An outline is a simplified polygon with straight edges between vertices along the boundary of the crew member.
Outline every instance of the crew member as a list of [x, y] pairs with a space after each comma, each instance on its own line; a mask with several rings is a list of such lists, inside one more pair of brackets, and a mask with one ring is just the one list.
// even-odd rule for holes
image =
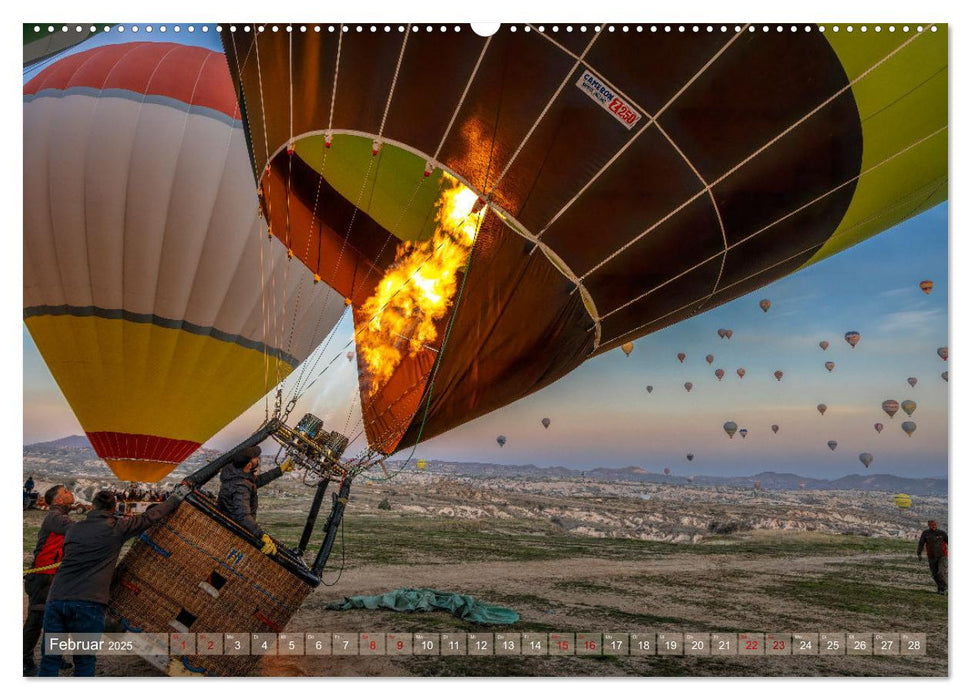
[[219, 509], [264, 543], [261, 551], [265, 554], [272, 555], [277, 553], [277, 548], [271, 537], [263, 531], [255, 519], [258, 508], [258, 489], [293, 469], [292, 463], [288, 460], [281, 466], [258, 475], [261, 451], [259, 446], [240, 448], [232, 457], [232, 462], [221, 470], [220, 477], [221, 485], [217, 503]]
[[947, 547], [948, 537], [945, 531], [939, 529], [935, 520], [929, 520], [927, 529], [922, 532], [917, 547], [917, 556], [920, 561], [923, 553], [926, 550], [930, 571], [938, 590], [938, 595], [945, 595], [947, 590], [946, 572], [947, 560]]
[[[44, 633], [100, 633], [104, 632], [105, 614], [113, 573], [124, 542], [140, 534], [175, 510], [183, 497], [189, 490], [188, 485], [182, 485], [164, 502], [137, 516], [119, 517], [115, 515], [116, 497], [109, 491], [98, 491], [92, 502], [92, 510], [87, 517], [71, 526], [63, 541], [63, 558], [52, 583], [44, 616]], [[75, 654], [75, 676], [94, 676], [96, 656]], [[61, 662], [60, 655], [43, 653], [39, 676], [56, 676]]]
[[46, 601], [59, 563], [63, 555], [63, 543], [66, 532], [75, 523], [68, 515], [74, 503], [74, 495], [61, 484], [52, 487], [45, 492], [44, 499], [48, 506], [48, 512], [40, 527], [30, 569], [42, 569], [24, 576], [24, 587], [28, 597], [28, 612], [23, 628], [23, 676], [32, 676], [37, 674], [37, 666], [34, 660], [34, 651], [42, 631]]

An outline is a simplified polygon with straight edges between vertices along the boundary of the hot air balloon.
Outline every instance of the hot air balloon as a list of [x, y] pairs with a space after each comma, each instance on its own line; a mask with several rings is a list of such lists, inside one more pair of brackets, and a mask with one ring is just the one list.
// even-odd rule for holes
[[713, 363], [714, 357], [712, 354], [708, 354], [705, 358], [706, 361], [709, 365]]
[[899, 403], [895, 400], [889, 399], [882, 402], [882, 408], [887, 414], [892, 419], [899, 408]]
[[942, 379], [946, 382], [948, 382], [948, 371], [944, 371], [941, 375]]
[[799, 482], [798, 485], [800, 489], [804, 489], [808, 483], [803, 481], [804, 482]]
[[763, 487], [760, 481], [755, 481], [753, 485], [753, 489], [756, 491], [762, 491]]
[[[646, 32], [553, 33], [500, 30], [488, 39], [471, 32], [238, 32], [221, 31], [250, 140], [254, 179], [270, 229], [304, 265], [351, 300], [358, 345], [362, 419], [368, 443], [387, 453], [435, 436], [547, 386], [591, 357], [713, 308], [857, 243], [946, 197], [947, 113], [946, 71], [947, 31], [854, 36], [850, 45], [828, 33], [754, 34], [738, 42], [719, 34], [682, 44], [660, 43]], [[449, 290], [425, 311], [418, 285], [405, 283], [429, 256]], [[888, 80], [863, 68], [891, 54], [916, 82]], [[454, 238], [439, 222], [457, 218], [473, 225]], [[902, 210], [901, 191], [933, 194]], [[649, 117], [670, 102], [664, 114], [665, 139]], [[614, 112], [602, 102], [604, 89], [625, 102]], [[719, 114], [718, 137], [701, 114]], [[378, 362], [386, 348], [399, 349], [393, 363]], [[385, 309], [384, 279], [395, 302]], [[576, 78], [564, 78], [581, 55]], [[436, 336], [413, 335], [411, 325]], [[710, 198], [699, 177], [718, 194]]]
[[496, 437], [496, 442], [502, 447], [506, 444], [507, 440], [507, 439], [504, 435], [500, 435]]
[[874, 426], [875, 430], [879, 433], [882, 432], [883, 428], [884, 427], [882, 423], [875, 423]]
[[664, 470], [664, 474], [666, 475], [670, 475], [671, 471], [670, 468], [665, 468]]
[[651, 385], [647, 385], [646, 389], [648, 393], [652, 393], [653, 391], [653, 386]]
[[911, 387], [915, 387], [918, 381], [916, 377], [909, 377], [907, 380]]
[[747, 436], [748, 432], [747, 428], [740, 428], [739, 433], [743, 439]]
[[900, 407], [908, 416], [912, 416], [917, 407], [916, 401], [911, 400], [906, 400], [900, 403]]
[[423, 471], [426, 469], [427, 465], [427, 461], [424, 459], [420, 459], [416, 461], [416, 466], [418, 470], [419, 471]]
[[691, 382], [685, 382], [684, 387], [688, 393], [689, 392], [690, 392], [693, 387], [693, 383]]
[[929, 295], [933, 287], [933, 281], [929, 280], [924, 280], [919, 283], [920, 288], [925, 294]]
[[893, 496], [893, 502], [902, 512], [908, 509], [912, 506], [912, 498], [907, 494], [901, 493]]
[[723, 426], [724, 431], [728, 434], [729, 438], [733, 438], [734, 435], [738, 429], [738, 427], [736, 423], [732, 421], [727, 421]]
[[819, 342], [819, 347], [824, 351], [826, 351], [829, 346], [829, 342], [824, 340]]
[[725, 334], [726, 333], [725, 329], [719, 329], [717, 330], [717, 334], [719, 337], [724, 339], [726, 337]]
[[716, 369], [714, 373], [720, 382], [725, 373], [723, 369]]
[[865, 452], [859, 454], [859, 459], [864, 465], [867, 469], [873, 461], [873, 456], [869, 453]]
[[744, 378], [746, 371], [744, 368], [740, 368], [736, 370], [736, 372], [739, 377], [740, 378]]
[[687, 477], [688, 482], [690, 483], [694, 483], [695, 479], [694, 475]]
[[[224, 54], [175, 42], [124, 42], [77, 50], [52, 61], [23, 86], [23, 197], [24, 323], [95, 451], [122, 481], [153, 482], [162, 478], [287, 375], [319, 345], [343, 312], [340, 296], [325, 284], [313, 285], [313, 272], [287, 255], [287, 245], [263, 237], [245, 132]], [[263, 309], [276, 309], [271, 319]]]
[[941, 347], [937, 349], [937, 353], [942, 360], [947, 361], [948, 359], [948, 349], [945, 345], [945, 347]]
[[780, 370], [776, 370], [773, 374], [777, 381], [781, 381], [784, 375], [784, 373]]
[[346, 356], [349, 362], [353, 360], [354, 356], [354, 353], [349, 351], [349, 352], [346, 353]]
[[834, 440], [831, 440], [827, 442], [828, 447], [834, 452], [837, 447], [838, 443]]
[[848, 331], [844, 337], [847, 343], [850, 344], [851, 348], [855, 348], [861, 337], [859, 332], [855, 331]]
[[762, 299], [759, 303], [760, 308], [765, 312], [767, 312], [771, 306], [771, 301], [768, 299]]
[[777, 434], [779, 430], [779, 426], [777, 424], [773, 424], [771, 427], [772, 432], [775, 434]]
[[912, 421], [904, 421], [901, 426], [903, 431], [910, 437], [916, 431], [917, 427], [916, 423]]
[[[689, 462], [694, 460], [694, 453], [689, 453], [685, 456]], [[689, 477], [689, 481], [693, 481], [693, 477]]]
[[733, 335], [733, 331], [730, 329], [725, 329], [724, 334], [725, 338], [727, 339], [731, 339]]
[[680, 351], [677, 355], [679, 362], [683, 363], [686, 357], [686, 354]]
[[831, 361], [828, 361], [824, 363], [824, 367], [830, 372], [835, 368], [835, 363]]
[[622, 343], [621, 348], [625, 355], [629, 357], [633, 350], [634, 346], [634, 342], [627, 342], [623, 344]]
[[541, 422], [545, 429], [548, 429], [551, 423], [551, 422], [550, 418], [546, 417], [544, 417], [541, 421]]
[[827, 409], [827, 405], [823, 403], [821, 403], [817, 405], [817, 409], [820, 414], [824, 415]]

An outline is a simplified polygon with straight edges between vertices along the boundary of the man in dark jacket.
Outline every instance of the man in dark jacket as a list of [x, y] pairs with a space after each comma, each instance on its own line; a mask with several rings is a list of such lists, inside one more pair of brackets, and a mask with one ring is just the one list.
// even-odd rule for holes
[[34, 651], [42, 631], [45, 607], [50, 588], [63, 554], [63, 543], [65, 534], [74, 522], [68, 515], [74, 503], [74, 495], [62, 485], [55, 485], [46, 491], [44, 498], [49, 510], [39, 529], [33, 560], [29, 568], [41, 570], [24, 576], [24, 587], [29, 599], [27, 616], [23, 628], [23, 674], [29, 677], [37, 674], [37, 666], [34, 660]]
[[917, 556], [920, 561], [922, 557], [922, 553], [926, 550], [930, 572], [937, 586], [939, 595], [945, 595], [947, 590], [946, 574], [947, 548], [948, 537], [945, 531], [938, 529], [937, 522], [931, 519], [928, 523], [928, 529], [922, 532], [917, 547]]
[[262, 530], [255, 518], [258, 508], [258, 489], [293, 469], [292, 463], [288, 460], [280, 467], [275, 468], [263, 474], [258, 475], [261, 450], [259, 446], [240, 448], [234, 455], [231, 463], [222, 469], [220, 476], [221, 485], [217, 503], [219, 509], [251, 533], [254, 537], [263, 541], [262, 553], [270, 555], [276, 554], [277, 550], [272, 538]]
[[[63, 633], [103, 633], [106, 607], [109, 600], [110, 584], [123, 543], [140, 534], [175, 510], [189, 487], [178, 487], [168, 500], [137, 516], [119, 517], [114, 515], [117, 503], [114, 495], [109, 491], [98, 491], [92, 502], [92, 510], [87, 517], [71, 526], [63, 541], [63, 558], [52, 583], [44, 616], [44, 634]], [[38, 676], [56, 676], [61, 662], [61, 655], [47, 654], [45, 645]], [[94, 676], [96, 656], [75, 654], [75, 676]]]

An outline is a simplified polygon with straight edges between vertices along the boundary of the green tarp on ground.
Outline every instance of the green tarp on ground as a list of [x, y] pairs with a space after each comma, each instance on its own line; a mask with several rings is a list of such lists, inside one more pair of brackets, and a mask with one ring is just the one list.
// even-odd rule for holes
[[484, 624], [511, 624], [519, 621], [519, 615], [513, 610], [485, 603], [472, 596], [429, 589], [400, 588], [386, 593], [372, 596], [358, 596], [346, 597], [343, 601], [329, 604], [326, 608], [336, 610], [347, 610], [357, 608], [373, 609], [384, 608], [400, 612], [446, 610], [466, 621]]

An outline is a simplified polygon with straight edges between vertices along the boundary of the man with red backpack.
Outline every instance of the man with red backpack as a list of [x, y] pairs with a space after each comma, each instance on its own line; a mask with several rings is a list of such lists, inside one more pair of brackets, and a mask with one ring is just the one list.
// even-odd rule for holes
[[34, 650], [41, 635], [46, 601], [58, 566], [63, 556], [63, 543], [66, 532], [74, 523], [68, 515], [74, 503], [74, 495], [62, 485], [55, 485], [46, 491], [44, 498], [49, 508], [48, 512], [40, 528], [31, 569], [40, 569], [33, 573], [27, 574], [24, 579], [24, 587], [29, 599], [27, 616], [23, 629], [23, 676], [35, 676], [38, 668], [34, 660]]

